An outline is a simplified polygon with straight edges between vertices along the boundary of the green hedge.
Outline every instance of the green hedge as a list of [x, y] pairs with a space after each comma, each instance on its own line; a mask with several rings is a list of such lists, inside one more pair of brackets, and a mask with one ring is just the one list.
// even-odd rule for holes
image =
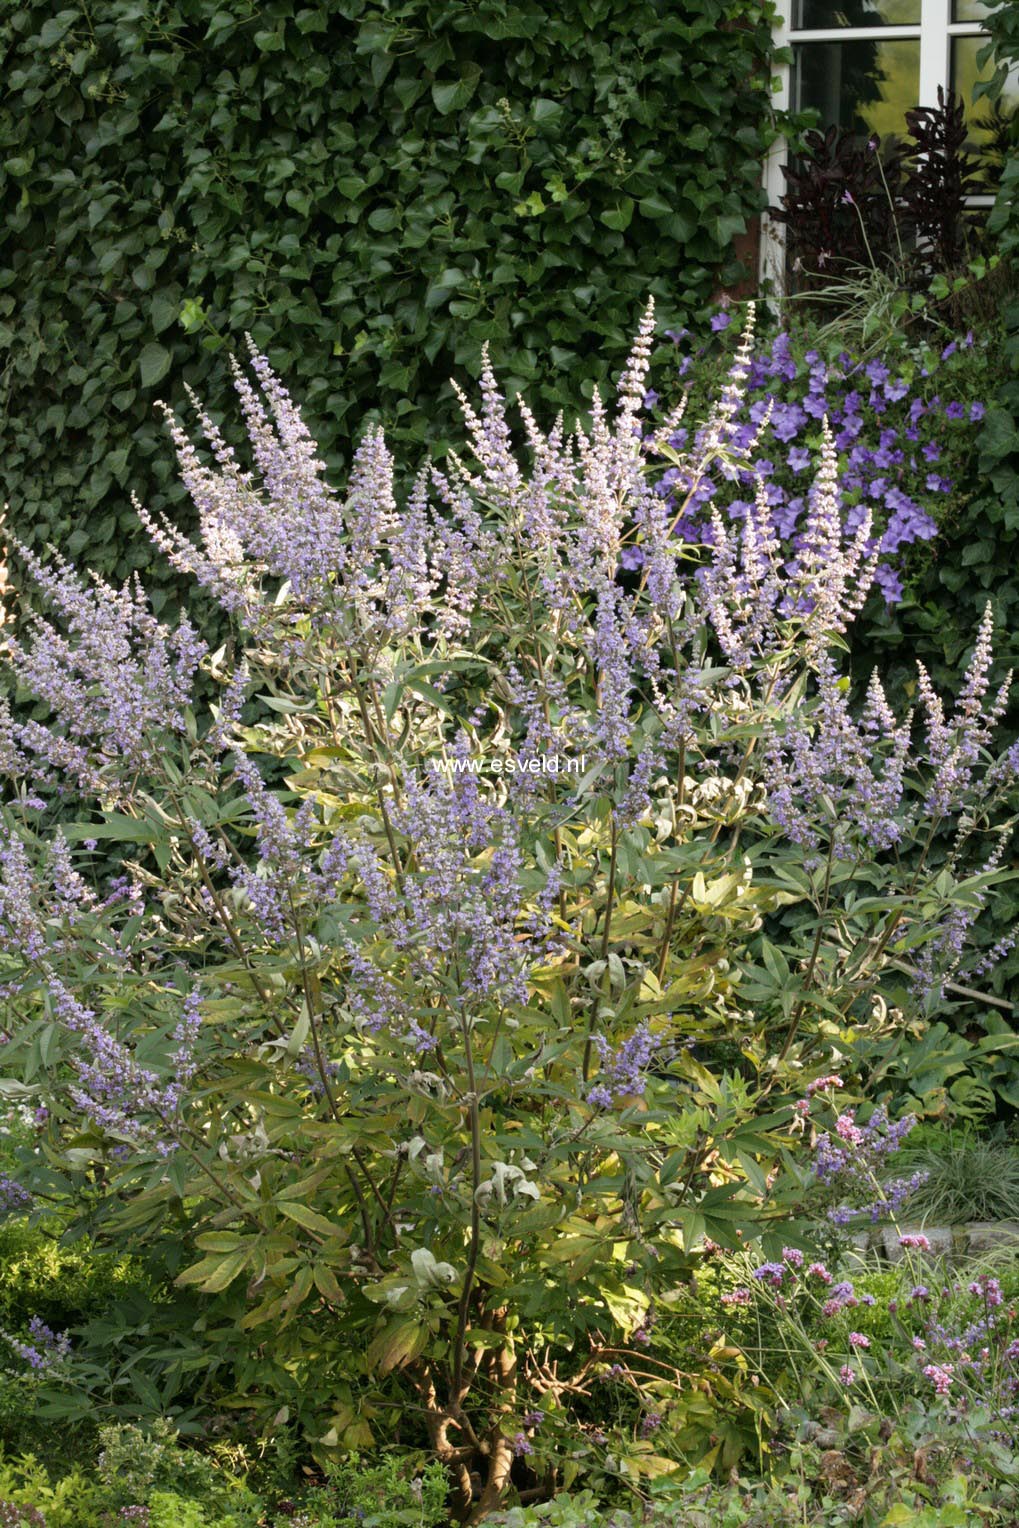
[[[451, 416], [450, 373], [476, 373], [486, 339], [511, 389], [524, 386], [550, 409], [621, 359], [645, 296], [655, 292], [666, 324], [694, 314], [741, 271], [733, 244], [762, 202], [759, 161], [773, 137], [771, 0], [317, 0], [46, 0], [0, 6], [0, 193], [0, 457], [12, 528], [30, 542], [56, 541], [70, 556], [120, 578], [152, 558], [127, 502], [130, 488], [158, 510], [177, 498], [169, 452], [152, 404], [159, 397], [183, 406], [185, 381], [220, 408], [228, 382], [227, 354], [248, 330], [300, 393], [327, 459], [339, 466], [370, 409], [405, 443], [441, 439]], [[173, 586], [165, 571], [157, 602]]]

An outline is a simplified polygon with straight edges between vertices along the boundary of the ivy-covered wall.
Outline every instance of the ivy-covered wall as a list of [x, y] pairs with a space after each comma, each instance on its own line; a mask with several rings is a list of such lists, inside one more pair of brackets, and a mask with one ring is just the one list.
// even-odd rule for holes
[[665, 323], [694, 316], [720, 287], [740, 279], [733, 244], [761, 203], [760, 160], [773, 136], [771, 0], [105, 0], [8, 0], [0, 9], [0, 198], [0, 471], [14, 532], [119, 577], [153, 559], [127, 501], [132, 488], [155, 510], [174, 500], [173, 472], [154, 400], [185, 406], [185, 381], [220, 409], [226, 405], [227, 355], [248, 331], [298, 390], [328, 458], [341, 460], [369, 411], [376, 411], [405, 448], [441, 437], [452, 415], [448, 376], [475, 372], [486, 339], [511, 390], [522, 385], [550, 410], [620, 361], [648, 290], [656, 294]]

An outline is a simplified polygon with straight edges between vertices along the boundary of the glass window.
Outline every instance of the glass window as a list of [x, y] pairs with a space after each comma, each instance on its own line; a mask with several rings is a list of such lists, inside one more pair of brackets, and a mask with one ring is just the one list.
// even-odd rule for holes
[[921, 18], [921, 0], [794, 0], [792, 22], [793, 29], [825, 29], [839, 27], [871, 28], [886, 25], [919, 25]]
[[975, 21], [983, 22], [991, 11], [996, 8], [998, 0], [991, 0], [991, 4], [985, 0], [953, 0], [952, 18], [953, 22]]
[[979, 81], [990, 79], [994, 73], [993, 60], [988, 59], [980, 69], [977, 62], [978, 54], [988, 45], [986, 36], [953, 37], [951, 47], [951, 88], [964, 102], [971, 145], [986, 155], [992, 165], [1003, 163], [1009, 142], [1009, 125], [1019, 106], [1019, 79], [1011, 74], [998, 100], [993, 102], [984, 97], [974, 102], [972, 97], [973, 87]]
[[857, 39], [853, 40], [805, 43], [794, 48], [793, 103], [796, 110], [812, 108], [818, 111], [822, 129], [835, 124], [868, 137], [872, 133], [902, 136], [905, 131], [905, 113], [917, 104], [919, 89], [920, 41], [904, 38], [886, 41]]
[[[920, 26], [920, 0], [793, 0], [793, 28], [809, 31], [832, 26]], [[958, 3], [972, 3], [972, 0], [958, 0]]]

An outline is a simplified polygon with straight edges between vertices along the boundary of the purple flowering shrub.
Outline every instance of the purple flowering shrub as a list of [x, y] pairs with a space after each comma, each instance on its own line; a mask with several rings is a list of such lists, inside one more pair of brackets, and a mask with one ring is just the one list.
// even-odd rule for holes
[[[235, 654], [209, 653], [193, 625], [156, 622], [137, 587], [121, 591], [24, 557], [45, 605], [7, 644], [8, 657], [50, 710], [49, 724], [0, 713], [0, 760], [12, 785], [0, 862], [0, 949], [6, 1066], [44, 1110], [44, 1157], [23, 1188], [63, 1198], [109, 1238], [158, 1239], [176, 1215], [189, 1261], [179, 1280], [210, 1297], [221, 1344], [259, 1353], [237, 1363], [231, 1401], [273, 1418], [283, 1396], [322, 1458], [412, 1429], [452, 1473], [461, 1515], [479, 1521], [514, 1484], [532, 1488], [567, 1460], [617, 1460], [636, 1478], [668, 1445], [661, 1407], [621, 1413], [610, 1437], [596, 1418], [606, 1376], [656, 1373], [674, 1387], [687, 1377], [652, 1352], [656, 1298], [688, 1278], [695, 1244], [779, 1246], [805, 1187], [789, 1161], [804, 1087], [830, 1074], [830, 1056], [914, 1020], [965, 959], [969, 932], [998, 877], [1019, 753], [992, 747], [1000, 707], [985, 624], [956, 702], [946, 705], [921, 672], [917, 716], [894, 717], [877, 679], [856, 709], [837, 656], [883, 560], [870, 504], [857, 515], [842, 491], [837, 437], [823, 419], [794, 559], [783, 548], [763, 474], [735, 518], [699, 487], [720, 464], [752, 461], [753, 444], [738, 437], [752, 360], [749, 336], [687, 448], [676, 412], [643, 431], [654, 316], [648, 309], [611, 411], [596, 397], [586, 428], [543, 430], [524, 405], [519, 442], [488, 366], [477, 405], [463, 397], [467, 451], [423, 468], [402, 506], [385, 437], [367, 432], [342, 493], [330, 486], [296, 405], [261, 355], [236, 380], [254, 465], [244, 465], [201, 409], [202, 450], [171, 420], [182, 475], [200, 516], [198, 544], [140, 511], [157, 544], [234, 618]], [[39, 813], [68, 780], [97, 801], [93, 819], [47, 836]], [[696, 513], [711, 520], [708, 555], [695, 566], [674, 529]], [[95, 886], [88, 859], [100, 838], [121, 846], [123, 875]], [[199, 667], [222, 683], [212, 716], [198, 715], [188, 692]], [[933, 825], [954, 822], [958, 863], [928, 864]], [[670, 462], [687, 486], [678, 505], [656, 489]], [[780, 945], [772, 915], [793, 905], [806, 913]], [[978, 877], [960, 870], [974, 840], [987, 847]]]

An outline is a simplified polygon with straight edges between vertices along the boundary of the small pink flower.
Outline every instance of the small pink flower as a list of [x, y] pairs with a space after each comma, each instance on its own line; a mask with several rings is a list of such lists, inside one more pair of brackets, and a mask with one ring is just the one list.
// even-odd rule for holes
[[927, 1347], [926, 1342], [918, 1336], [914, 1336], [912, 1339], [912, 1345], [917, 1352], [925, 1352]]
[[922, 1234], [907, 1234], [899, 1237], [899, 1246], [903, 1248], [915, 1249], [925, 1251], [931, 1251], [931, 1245], [927, 1237]]
[[794, 1112], [801, 1117], [808, 1116], [810, 1109], [810, 1101], [806, 1097], [797, 1101], [794, 1106]]
[[854, 1370], [847, 1364], [842, 1366], [839, 1372], [842, 1383], [847, 1387], [851, 1386], [856, 1380], [856, 1375]]
[[823, 1263], [817, 1262], [810, 1264], [807, 1270], [807, 1275], [816, 1277], [826, 1284], [831, 1284], [832, 1280], [832, 1276]]
[[929, 1364], [923, 1370], [923, 1375], [931, 1380], [936, 1394], [940, 1396], [947, 1395], [951, 1389], [954, 1366], [950, 1364], [941, 1365]]
[[856, 1348], [870, 1349], [870, 1340], [866, 1335], [856, 1332], [850, 1332], [848, 1338], [849, 1344]]
[[723, 1292], [720, 1297], [720, 1303], [725, 1306], [738, 1306], [742, 1307], [749, 1306], [752, 1302], [752, 1293], [750, 1289], [745, 1287], [739, 1287], [731, 1291]]
[[832, 1074], [816, 1079], [808, 1084], [806, 1091], [809, 1098], [816, 1093], [830, 1087], [844, 1087], [843, 1079], [839, 1075]]
[[783, 1247], [782, 1252], [783, 1261], [787, 1262], [797, 1269], [802, 1268], [804, 1261], [804, 1253], [798, 1249], [789, 1247]]
[[853, 1111], [848, 1111], [836, 1120], [835, 1130], [839, 1137], [852, 1145], [859, 1145], [863, 1139], [863, 1131], [855, 1125]]

